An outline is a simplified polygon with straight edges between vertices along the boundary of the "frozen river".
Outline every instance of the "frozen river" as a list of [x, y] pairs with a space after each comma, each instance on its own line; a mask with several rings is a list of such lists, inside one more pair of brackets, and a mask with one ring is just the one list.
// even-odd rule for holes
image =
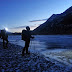
[[[40, 51], [44, 51], [47, 50], [45, 51], [49, 50], [47, 51], [51, 50], [55, 50], [59, 51], [62, 50], [60, 51], [67, 49], [72, 49], [72, 35], [36, 35], [34, 36], [35, 38], [31, 40], [30, 44], [30, 48], [33, 50], [36, 50], [42, 52]], [[24, 47], [24, 41], [21, 40], [21, 36], [19, 35], [15, 35], [17, 36], [9, 36], [8, 40], [12, 43], [15, 44], [19, 45]]]
[[[67, 65], [71, 65], [70, 66], [72, 65], [72, 35], [35, 35], [35, 38], [31, 40], [29, 50], [33, 52], [38, 52], [44, 55], [46, 59], [49, 58], [51, 58], [58, 61]], [[19, 35], [15, 35], [17, 36], [9, 36], [8, 40], [11, 42], [9, 43], [11, 43], [22, 46], [23, 48], [24, 46], [24, 41], [21, 40], [21, 36]]]

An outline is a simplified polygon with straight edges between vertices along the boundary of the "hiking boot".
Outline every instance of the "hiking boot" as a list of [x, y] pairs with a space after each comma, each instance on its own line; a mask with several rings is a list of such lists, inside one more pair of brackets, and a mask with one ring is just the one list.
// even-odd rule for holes
[[31, 53], [29, 52], [27, 53], [25, 53], [29, 55]]
[[9, 47], [7, 46], [3, 46], [4, 49], [7, 49]]
[[24, 53], [22, 53], [22, 56], [24, 56]]
[[8, 46], [5, 47], [8, 48]]

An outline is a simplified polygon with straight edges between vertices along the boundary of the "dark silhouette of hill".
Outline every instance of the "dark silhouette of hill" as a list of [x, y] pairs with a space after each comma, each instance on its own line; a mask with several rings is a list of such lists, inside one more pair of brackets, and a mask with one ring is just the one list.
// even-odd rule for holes
[[21, 35], [20, 31], [19, 33], [15, 32], [16, 33], [8, 32], [6, 33], [9, 35]]
[[54, 14], [44, 23], [40, 25], [40, 26], [33, 30], [33, 34], [72, 34], [72, 5], [71, 7], [67, 9], [67, 10], [60, 14]]

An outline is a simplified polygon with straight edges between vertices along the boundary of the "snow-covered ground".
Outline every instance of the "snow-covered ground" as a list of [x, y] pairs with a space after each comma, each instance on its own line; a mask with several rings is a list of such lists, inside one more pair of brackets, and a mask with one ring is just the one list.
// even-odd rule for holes
[[43, 55], [40, 55], [40, 53], [32, 53], [32, 51], [29, 55], [25, 54], [24, 56], [20, 55], [22, 54], [22, 51], [23, 47], [17, 45], [11, 44], [9, 42], [8, 47], [9, 48], [5, 49], [3, 48], [2, 43], [1, 41], [0, 44], [0, 72], [72, 72], [72, 68], [71, 68], [67, 66], [65, 66], [59, 63], [57, 66], [58, 61], [56, 64], [53, 59], [52, 61], [50, 58], [47, 60], [45, 59]]
[[[43, 55], [45, 55], [43, 56], [47, 59], [51, 58], [52, 60], [60, 62], [62, 64], [72, 67], [72, 35], [35, 35], [35, 39], [31, 40], [29, 50], [32, 52], [37, 52]], [[17, 36], [9, 36], [9, 39], [10, 43], [11, 43], [22, 46], [23, 48], [24, 46], [24, 41], [21, 40], [21, 36], [19, 35], [15, 35]]]

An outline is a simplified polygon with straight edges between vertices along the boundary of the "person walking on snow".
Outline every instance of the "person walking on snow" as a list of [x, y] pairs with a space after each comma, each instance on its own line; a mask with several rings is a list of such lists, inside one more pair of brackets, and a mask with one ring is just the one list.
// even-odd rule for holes
[[[1, 39], [3, 39], [3, 48], [8, 48], [8, 35], [5, 29], [3, 30], [1, 30]], [[5, 42], [6, 40], [6, 44], [5, 46]]]
[[22, 30], [22, 40], [26, 41], [25, 42], [25, 46], [22, 51], [22, 56], [24, 56], [24, 53], [26, 50], [26, 54], [31, 54], [28, 52], [28, 48], [30, 43], [30, 38], [34, 38], [32, 35], [31, 37], [30, 28], [28, 25], [26, 28], [26, 30]]

